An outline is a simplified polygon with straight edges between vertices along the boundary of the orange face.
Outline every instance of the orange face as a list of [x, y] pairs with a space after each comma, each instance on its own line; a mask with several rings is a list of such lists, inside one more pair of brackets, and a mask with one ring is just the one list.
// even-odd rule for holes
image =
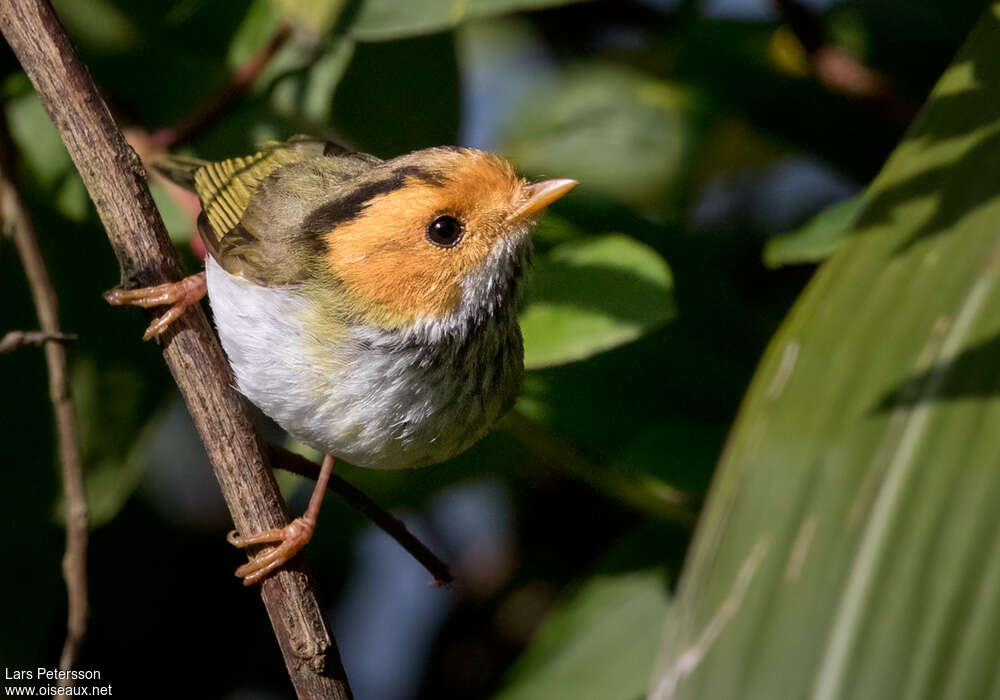
[[385, 319], [409, 321], [419, 318], [441, 318], [458, 310], [463, 289], [462, 280], [480, 268], [500, 239], [525, 236], [536, 212], [576, 184], [572, 181], [548, 181], [562, 183], [563, 190], [553, 196], [552, 187], [540, 194], [542, 183], [533, 186], [515, 175], [512, 167], [500, 158], [473, 149], [428, 149], [386, 163], [378, 178], [358, 186], [356, 210], [349, 219], [338, 224], [325, 234], [326, 264], [357, 303]]

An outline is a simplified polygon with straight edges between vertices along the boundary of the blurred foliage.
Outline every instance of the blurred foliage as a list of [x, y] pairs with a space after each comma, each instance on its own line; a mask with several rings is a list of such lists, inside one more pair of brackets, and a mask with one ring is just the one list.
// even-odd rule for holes
[[861, 196], [856, 196], [832, 205], [825, 209], [795, 231], [777, 236], [768, 241], [764, 249], [764, 262], [770, 267], [779, 267], [783, 265], [820, 262], [830, 256], [839, 246], [842, 240], [853, 228], [863, 207], [863, 200]]
[[639, 697], [645, 689], [646, 680], [662, 631], [649, 621], [663, 619], [668, 609], [668, 576], [663, 563], [650, 555], [664, 539], [662, 528], [649, 527], [618, 544], [612, 554], [572, 590], [567, 592], [527, 650], [509, 672], [498, 700], [526, 699], [551, 700], [586, 698], [590, 700]]
[[495, 15], [520, 10], [534, 9], [569, 4], [578, 0], [459, 0], [431, 0], [415, 3], [404, 0], [371, 0], [359, 4], [357, 12], [348, 25], [348, 33], [361, 40], [385, 40], [438, 31], [453, 27], [464, 20], [483, 19]]
[[529, 173], [570, 172], [590, 189], [642, 208], [655, 207], [666, 213], [674, 213], [672, 203], [688, 196], [684, 185], [689, 181], [693, 155], [697, 152], [698, 113], [693, 98], [680, 87], [642, 75], [618, 65], [581, 65], [568, 72], [555, 88], [544, 88], [524, 101], [522, 108], [512, 115], [509, 131], [501, 147]]
[[669, 269], [653, 249], [625, 235], [610, 235], [569, 241], [554, 247], [538, 262], [531, 290], [520, 317], [525, 346], [525, 367], [532, 369], [583, 359], [593, 354], [633, 340], [670, 319], [674, 314], [671, 292], [672, 278]]
[[996, 693], [995, 650], [1000, 640], [996, 505], [1000, 484], [996, 467], [1000, 444], [990, 427], [999, 412], [997, 363], [1000, 291], [997, 268], [1000, 165], [1000, 3], [992, 3], [958, 56], [939, 81], [917, 121], [864, 195], [823, 214], [795, 237], [816, 243], [812, 228], [851, 234], [817, 273], [768, 348], [738, 416], [677, 597], [668, 615], [664, 647], [651, 686], [651, 699], [812, 697], [818, 700], [900, 697], [984, 698]]
[[[909, 184], [881, 192], [877, 221], [872, 195], [858, 196], [898, 142], [906, 124], [858, 100], [833, 93], [815, 80], [796, 36], [757, 2], [745, 1], [762, 19], [726, 16], [694, 2], [527, 0], [164, 0], [54, 0], [56, 8], [122, 126], [154, 132], [201, 110], [287, 25], [293, 33], [246, 92], [228, 105], [224, 118], [198, 132], [184, 151], [211, 159], [249, 152], [262, 140], [306, 133], [342, 140], [385, 158], [428, 145], [462, 143], [504, 152], [529, 177], [574, 177], [582, 183], [542, 220], [522, 315], [529, 371], [516, 413], [470, 452], [433, 469], [389, 474], [338, 464], [338, 472], [386, 506], [412, 514], [461, 576], [455, 591], [435, 591], [446, 615], [408, 656], [379, 658], [386, 667], [416, 663], [417, 680], [392, 697], [636, 699], [647, 685], [665, 613], [686, 621], [692, 594], [668, 601], [724, 440], [761, 354], [818, 262], [836, 250], [833, 266], [864, 256], [864, 269], [892, 273], [951, 235], [936, 235], [993, 195], [988, 130], [960, 137], [959, 123], [903, 145], [912, 153], [892, 171]], [[230, 575], [242, 556], [223, 543], [229, 521], [207, 464], [156, 348], [141, 343], [142, 315], [107, 309], [99, 293], [117, 283], [117, 268], [78, 176], [23, 73], [7, 50], [0, 54], [0, 96], [20, 154], [19, 175], [59, 294], [64, 327], [81, 335], [71, 355], [94, 534], [90, 569], [94, 616], [81, 664], [101, 669], [122, 694], [150, 697], [290, 697], [285, 672], [254, 593], [243, 591]], [[59, 490], [42, 354], [24, 350], [0, 358], [3, 440], [6, 533], [0, 555], [26, 573], [3, 579], [7, 606], [0, 656], [7, 667], [33, 667], [57, 658], [63, 632]], [[841, 1], [816, 16], [830, 39], [884, 74], [900, 96], [920, 103], [949, 62], [984, 6], [971, 0]], [[366, 569], [351, 558], [366, 523], [331, 498], [307, 554], [331, 607]], [[510, 532], [495, 528], [504, 556], [485, 557], [480, 546], [454, 544], [460, 525], [436, 521], [440, 501], [474, 484], [499, 484], [508, 502]], [[868, 398], [890, 373], [865, 369], [878, 354], [859, 340], [828, 377], [821, 369], [788, 412], [805, 419], [820, 402], [838, 416], [848, 400], [820, 398], [833, 387]], [[809, 464], [842, 459], [833, 447], [808, 463], [783, 454], [813, 433], [789, 422], [786, 432], [766, 432], [773, 468], [788, 483], [746, 489], [747, 512], [787, 516], [785, 496], [810, 475]], [[897, 298], [893, 313], [922, 304], [921, 323], [969, 282], [978, 248], [957, 250], [958, 237], [905, 289], [934, 297]], [[13, 247], [0, 240], [0, 332], [37, 326]], [[189, 270], [200, 264], [190, 250], [192, 213], [155, 181], [152, 191]], [[854, 326], [878, 334], [875, 316], [847, 310], [823, 337], [824, 347], [845, 347]], [[814, 327], [829, 322], [819, 294], [859, 294], [837, 304], [867, 309], [860, 281], [813, 289]], [[961, 85], [953, 118], [986, 119], [991, 93]], [[705, 586], [726, 587], [756, 530], [749, 524], [725, 540], [737, 555]], [[940, 218], [893, 227], [897, 207], [935, 207], [941, 195]], [[937, 182], [957, 162], [979, 178], [940, 193]], [[923, 342], [913, 339], [883, 360], [902, 374]], [[970, 367], [985, 367], [992, 357], [985, 336], [981, 351], [969, 350]], [[301, 510], [307, 487], [290, 478], [291, 510]], [[884, 247], [907, 226], [920, 228], [893, 254]], [[965, 69], [983, 85], [994, 77], [985, 60]], [[715, 660], [718, 683], [747, 679]], [[346, 659], [362, 642], [335, 629]], [[806, 161], [820, 175], [808, 180], [786, 165]], [[379, 602], [402, 620], [408, 608], [391, 598]], [[134, 644], [137, 618], [153, 633]], [[268, 440], [285, 437], [260, 416]], [[760, 371], [774, 372], [773, 348]], [[814, 586], [831, 595], [837, 582]]]

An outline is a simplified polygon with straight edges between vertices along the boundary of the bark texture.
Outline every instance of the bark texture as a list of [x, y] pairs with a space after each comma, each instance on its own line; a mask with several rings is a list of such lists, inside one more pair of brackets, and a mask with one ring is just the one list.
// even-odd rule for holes
[[[181, 270], [146, 183], [146, 173], [133, 149], [127, 144], [85, 66], [81, 63], [53, 10], [45, 0], [0, 0], [0, 28], [34, 85], [49, 116], [54, 121], [94, 203], [121, 268], [121, 282], [125, 287], [146, 286], [181, 279]], [[235, 393], [229, 365], [201, 307], [189, 309], [163, 336], [163, 354], [202, 439], [238, 532], [250, 533], [287, 524], [288, 520], [275, 480], [241, 398]], [[309, 576], [294, 562], [263, 582], [260, 590], [298, 698], [347, 700], [351, 695], [336, 645], [327, 630]], [[234, 578], [234, 596], [239, 592]]]

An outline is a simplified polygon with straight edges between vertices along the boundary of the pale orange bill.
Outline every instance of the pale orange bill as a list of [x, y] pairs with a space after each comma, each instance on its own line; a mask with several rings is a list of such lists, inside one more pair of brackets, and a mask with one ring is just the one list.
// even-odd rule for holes
[[563, 179], [552, 179], [527, 185], [524, 189], [525, 199], [519, 207], [509, 216], [508, 221], [529, 216], [539, 211], [565, 195], [578, 184], [577, 180], [561, 178]]

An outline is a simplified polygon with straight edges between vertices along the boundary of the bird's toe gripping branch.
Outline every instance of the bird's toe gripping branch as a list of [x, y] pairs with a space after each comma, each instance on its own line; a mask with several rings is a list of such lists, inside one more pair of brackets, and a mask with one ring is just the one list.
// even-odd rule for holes
[[235, 575], [244, 579], [243, 583], [248, 586], [257, 582], [274, 570], [280, 567], [292, 558], [311, 540], [315, 527], [315, 522], [305, 517], [295, 519], [285, 527], [272, 529], [251, 536], [237, 536], [235, 529], [226, 536], [229, 543], [240, 548], [256, 544], [279, 543], [278, 546], [251, 560], [236, 569]]
[[235, 575], [244, 579], [244, 585], [252, 585], [283, 565], [299, 552], [311, 539], [315, 529], [321, 505], [332, 471], [334, 459], [329, 453], [324, 459], [309, 503], [303, 515], [282, 528], [274, 528], [254, 535], [242, 536], [237, 535], [235, 530], [226, 535], [229, 543], [240, 548], [257, 544], [280, 543], [274, 548], [251, 560], [237, 569]]
[[144, 341], [161, 335], [170, 324], [182, 315], [187, 308], [199, 302], [206, 294], [206, 285], [205, 272], [201, 272], [176, 282], [129, 290], [117, 287], [104, 293], [103, 297], [111, 306], [135, 306], [146, 308], [169, 305], [169, 309], [164, 314], [153, 321], [146, 330], [143, 336]]

